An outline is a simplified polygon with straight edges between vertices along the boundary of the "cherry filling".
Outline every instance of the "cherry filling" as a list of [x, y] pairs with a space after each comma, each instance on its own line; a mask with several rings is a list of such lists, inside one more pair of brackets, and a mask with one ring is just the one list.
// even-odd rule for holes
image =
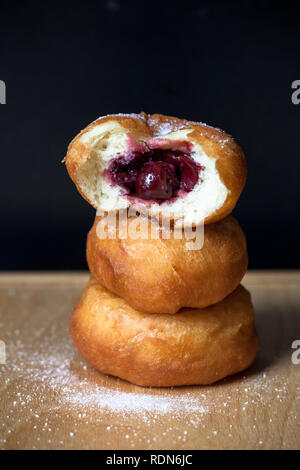
[[126, 194], [148, 200], [156, 200], [161, 201], [169, 199], [178, 195], [178, 191], [190, 192], [198, 181], [201, 169], [201, 165], [197, 163], [191, 158], [189, 154], [176, 150], [154, 149], [144, 153], [134, 152], [126, 156], [121, 156], [111, 162], [108, 169], [109, 179], [126, 190]]

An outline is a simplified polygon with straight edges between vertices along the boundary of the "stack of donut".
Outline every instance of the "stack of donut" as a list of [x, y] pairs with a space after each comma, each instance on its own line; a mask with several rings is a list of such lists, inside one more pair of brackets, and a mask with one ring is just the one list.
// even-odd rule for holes
[[[258, 339], [254, 324], [254, 314], [249, 293], [240, 283], [246, 271], [248, 259], [245, 236], [238, 222], [230, 215], [246, 182], [246, 164], [242, 149], [224, 132], [206, 125], [157, 114], [151, 115], [142, 113], [105, 116], [93, 122], [70, 142], [65, 161], [70, 176], [85, 199], [98, 210], [87, 240], [87, 258], [91, 277], [72, 315], [70, 329], [73, 341], [83, 356], [101, 372], [122, 378], [141, 386], [174, 386], [211, 383], [243, 370], [253, 362], [257, 351]], [[201, 241], [193, 245], [191, 241], [196, 234], [202, 234]]]

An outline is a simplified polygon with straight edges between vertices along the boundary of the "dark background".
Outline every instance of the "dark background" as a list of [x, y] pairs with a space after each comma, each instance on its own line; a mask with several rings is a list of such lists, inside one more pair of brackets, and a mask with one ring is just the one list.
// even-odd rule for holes
[[299, 268], [300, 144], [300, 107], [291, 103], [291, 82], [300, 78], [300, 45], [299, 8], [289, 2], [278, 3], [267, 1], [220, 2], [209, 1], [153, 2], [108, 0], [96, 2], [43, 2], [1, 3], [0, 24], [0, 79], [7, 83], [7, 104], [0, 107], [1, 182], [0, 186], [1, 244], [0, 269], [68, 269], [85, 268], [85, 238], [94, 216], [94, 211], [79, 195], [61, 163], [70, 140], [91, 121], [104, 114], [119, 112], [157, 112], [205, 122], [224, 129], [233, 135], [245, 151], [249, 170], [247, 186], [234, 212], [247, 234], [251, 268]]

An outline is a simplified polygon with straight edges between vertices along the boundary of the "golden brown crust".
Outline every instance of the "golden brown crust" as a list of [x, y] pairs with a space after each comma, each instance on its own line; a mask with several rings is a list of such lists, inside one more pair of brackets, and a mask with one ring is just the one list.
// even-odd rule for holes
[[78, 134], [70, 143], [68, 147], [67, 153], [63, 161], [66, 165], [69, 175], [76, 186], [77, 189], [84, 199], [92, 205], [92, 203], [82, 191], [77, 180], [77, 170], [86, 160], [86, 156], [90, 154], [91, 149], [89, 143], [82, 143], [80, 140], [83, 134], [100, 124], [103, 124], [112, 120], [118, 123], [127, 130], [128, 133], [132, 135], [136, 139], [151, 137], [151, 133], [146, 123], [144, 116], [145, 112], [140, 114], [124, 115], [108, 115], [100, 118], [91, 123]]
[[159, 387], [204, 384], [210, 384], [247, 368], [254, 360], [258, 345], [258, 339], [254, 324], [254, 315], [249, 293], [241, 285], [223, 301], [213, 306], [200, 310], [184, 309], [174, 317], [164, 314], [151, 315], [134, 310], [124, 300], [109, 292], [94, 280], [91, 280], [85, 289], [74, 311], [70, 325], [70, 331], [75, 344], [85, 359], [101, 372], [120, 377], [140, 386], [155, 386]]
[[[166, 125], [169, 133], [184, 129], [194, 129], [189, 135], [187, 141], [195, 142], [201, 146], [209, 157], [216, 159], [216, 167], [222, 181], [227, 188], [228, 194], [224, 204], [217, 210], [205, 219], [206, 224], [216, 222], [232, 212], [243, 189], [246, 182], [247, 170], [245, 158], [242, 150], [235, 142], [230, 135], [219, 129], [207, 125], [173, 117], [157, 114], [149, 115], [143, 112], [139, 114], [123, 115], [113, 115], [102, 117], [98, 119], [89, 125], [74, 138], [70, 144], [64, 161], [70, 176], [78, 190], [89, 203], [94, 205], [81, 190], [77, 180], [77, 169], [86, 161], [86, 157], [91, 151], [89, 143], [83, 144], [80, 140], [81, 136], [86, 132], [99, 125], [111, 121], [116, 121], [130, 134], [137, 140], [145, 140], [150, 137], [160, 136], [163, 128], [164, 130], [164, 137], [168, 137], [165, 133]], [[144, 212], [147, 213], [149, 209], [145, 206]]]
[[[171, 239], [163, 239], [163, 231], [159, 232], [159, 239], [150, 238], [150, 224], [147, 229], [148, 239], [137, 240], [130, 238], [100, 239], [97, 234], [98, 223], [102, 221], [101, 217], [96, 217], [94, 224], [88, 235], [87, 244], [87, 259], [90, 271], [97, 280], [109, 290], [124, 298], [134, 308], [151, 313], [175, 313], [181, 308], [185, 307], [202, 308], [220, 301], [234, 290], [240, 282], [246, 271], [248, 259], [245, 237], [239, 223], [230, 216], [217, 223], [204, 226], [204, 244], [200, 250], [186, 250], [186, 238], [176, 239], [171, 229]], [[128, 227], [132, 220], [134, 224], [137, 218], [132, 217], [128, 222]], [[121, 221], [118, 228], [123, 227]]]

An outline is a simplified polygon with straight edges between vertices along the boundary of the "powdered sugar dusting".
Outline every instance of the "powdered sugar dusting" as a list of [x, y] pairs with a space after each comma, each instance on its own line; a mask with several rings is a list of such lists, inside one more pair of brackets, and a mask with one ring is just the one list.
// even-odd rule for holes
[[[272, 290], [270, 311], [272, 316], [272, 335], [270, 335], [270, 319], [264, 303], [263, 289], [256, 287], [254, 299], [257, 311], [258, 330], [264, 341], [264, 346], [254, 366], [244, 373], [209, 387], [189, 387], [162, 389], [141, 388], [118, 379], [100, 374], [84, 361], [74, 347], [68, 333], [68, 322], [71, 311], [81, 291], [81, 287], [73, 287], [69, 284], [39, 288], [14, 287], [0, 288], [0, 337], [5, 341], [7, 349], [7, 363], [0, 366], [0, 449], [25, 448], [32, 449], [101, 448], [106, 449], [123, 448], [178, 448], [219, 448], [221, 442], [223, 448], [278, 448], [283, 445], [291, 447], [298, 435], [295, 426], [299, 426], [300, 387], [292, 377], [298, 366], [293, 366], [285, 353], [297, 331], [298, 316], [290, 317], [290, 322], [294, 321], [294, 327], [282, 329], [283, 320], [287, 319], [287, 308], [280, 312], [276, 303], [283, 294], [277, 288]], [[285, 305], [293, 305], [295, 297], [299, 302], [299, 291], [294, 288], [285, 299]], [[299, 311], [290, 307], [291, 313]], [[281, 414], [283, 406], [287, 412]], [[288, 436], [285, 443], [283, 433]], [[285, 418], [284, 427], [282, 421], [283, 414]]]
[[[26, 381], [31, 381], [33, 386], [36, 387], [36, 383], [40, 381], [63, 398], [66, 403], [75, 408], [80, 407], [87, 410], [101, 411], [105, 409], [114, 413], [121, 413], [126, 415], [136, 413], [144, 420], [148, 419], [147, 415], [142, 413], [177, 414], [183, 412], [205, 413], [208, 408], [202, 404], [203, 399], [198, 399], [188, 392], [182, 395], [160, 396], [146, 389], [139, 388], [140, 393], [128, 392], [99, 385], [96, 381], [92, 381], [88, 378], [72, 372], [72, 361], [78, 358], [82, 373], [89, 368], [97, 376], [97, 372], [80, 359], [72, 344], [68, 341], [62, 348], [58, 347], [54, 354], [50, 344], [49, 338], [45, 338], [42, 346], [52, 352], [36, 352], [32, 355], [29, 368], [26, 375]], [[23, 348], [18, 358], [25, 360]], [[123, 381], [115, 379], [118, 383]], [[52, 332], [55, 333], [55, 327]]]
[[133, 113], [114, 113], [116, 114], [111, 114], [100, 116], [92, 122], [95, 122], [104, 118], [110, 117], [112, 118], [116, 116], [121, 117], [133, 118], [137, 118], [141, 120], [145, 121], [145, 117], [141, 114]]
[[[83, 360], [74, 346], [68, 333], [68, 316], [59, 314], [49, 325], [49, 317], [45, 313], [43, 300], [38, 298], [35, 313], [35, 318], [31, 324], [23, 320], [23, 326], [16, 327], [14, 320], [9, 314], [0, 317], [5, 333], [8, 359], [5, 365], [0, 366], [0, 385], [1, 397], [5, 396], [5, 411], [0, 412], [0, 448], [71, 448], [78, 445], [87, 446], [85, 434], [95, 427], [95, 440], [88, 443], [94, 448], [112, 448], [117, 437], [126, 441], [129, 448], [137, 447], [146, 441], [148, 446], [155, 445], [159, 437], [150, 430], [160, 421], [161, 432], [167, 437], [175, 431], [178, 439], [184, 443], [189, 437], [188, 428], [199, 426], [204, 415], [210, 411], [210, 406], [205, 401], [204, 397], [199, 397], [187, 389], [180, 391], [170, 388], [166, 394], [157, 389], [138, 387], [116, 378], [104, 376]], [[30, 293], [18, 288], [12, 298], [11, 291], [7, 291], [7, 297], [13, 300], [30, 298]], [[67, 298], [60, 289], [56, 295], [52, 292], [51, 298], [63, 306], [62, 298]], [[185, 434], [177, 433], [178, 424], [182, 420], [186, 423]], [[21, 424], [27, 429], [18, 436], [18, 430]], [[104, 423], [108, 423], [99, 435], [99, 427], [103, 427]], [[75, 303], [74, 293], [71, 305]]]

